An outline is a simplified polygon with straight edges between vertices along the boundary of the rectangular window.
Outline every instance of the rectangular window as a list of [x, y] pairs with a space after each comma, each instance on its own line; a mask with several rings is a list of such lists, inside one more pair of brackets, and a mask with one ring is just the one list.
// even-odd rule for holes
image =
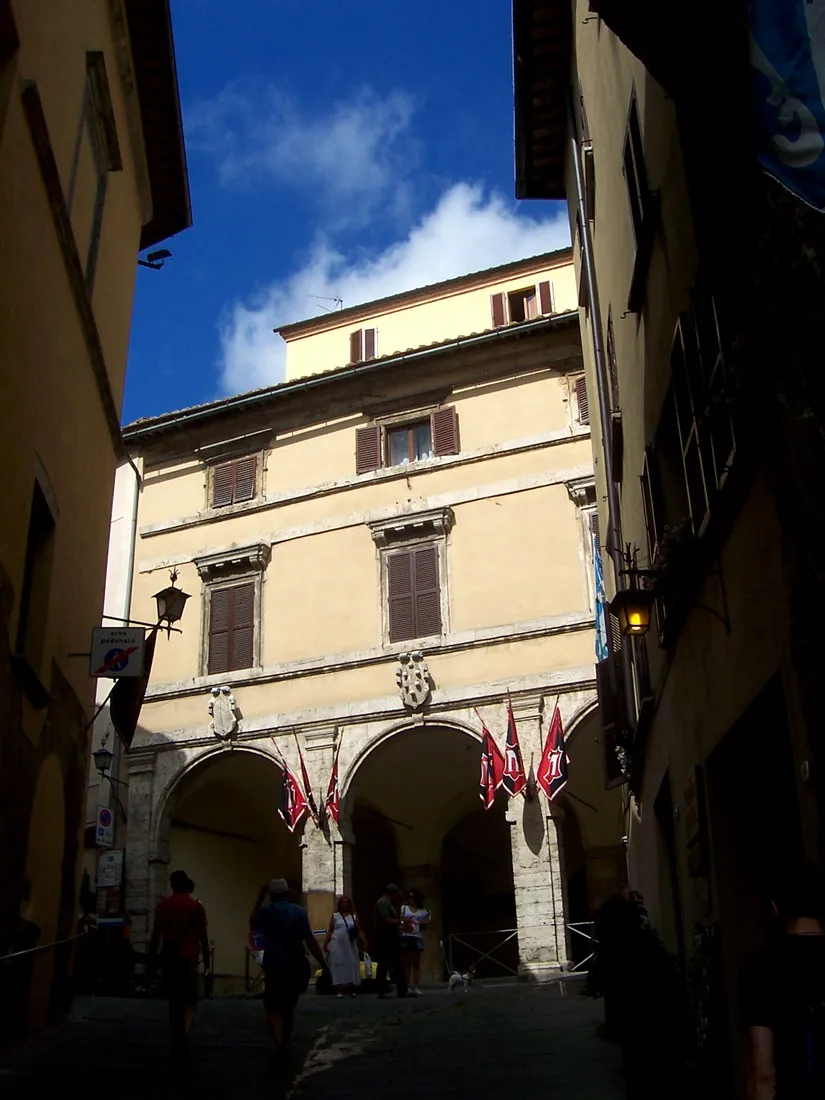
[[615, 339], [612, 315], [612, 309], [609, 309], [608, 315], [606, 341], [606, 354], [610, 388], [611, 408], [614, 412], [619, 409], [619, 399], [618, 370], [615, 346]]
[[42, 661], [45, 642], [50, 594], [55, 534], [55, 519], [39, 483], [35, 482], [31, 506], [23, 579], [21, 587], [16, 652], [26, 658], [33, 670], [38, 671]]
[[401, 465], [428, 458], [450, 455], [459, 453], [459, 443], [457, 413], [453, 406], [444, 406], [433, 411], [429, 417], [405, 423], [373, 424], [356, 430], [356, 473], [360, 474], [374, 471], [384, 466], [389, 467]]
[[213, 467], [211, 479], [212, 484], [211, 503], [212, 507], [221, 507], [254, 499], [256, 495], [258, 456], [246, 456]]
[[118, 142], [113, 108], [106, 73], [104, 54], [98, 50], [87, 54], [87, 72], [81, 109], [80, 124], [76, 140], [68, 191], [67, 200], [78, 249], [84, 268], [87, 289], [90, 295], [93, 289], [100, 246], [109, 173], [122, 170], [122, 159]]
[[432, 457], [432, 433], [430, 419], [404, 427], [394, 428], [387, 431], [387, 464], [392, 466]]
[[501, 327], [509, 323], [517, 323], [553, 314], [552, 287], [549, 281], [544, 282], [507, 293], [491, 294], [491, 319], [493, 328]]
[[440, 634], [442, 629], [441, 604], [438, 552], [437, 545], [430, 544], [417, 546], [388, 554], [386, 558], [386, 575], [389, 639], [390, 643]]
[[207, 670], [209, 675], [254, 667], [255, 609], [255, 582], [248, 582], [232, 586], [212, 588], [209, 593], [208, 664]]
[[350, 363], [356, 363], [373, 359], [377, 357], [377, 328], [371, 327], [357, 330], [350, 334]]
[[647, 221], [650, 211], [650, 196], [637, 100], [634, 92], [631, 101], [623, 152], [623, 167], [628, 196], [631, 220], [637, 249], [643, 245], [647, 228]]

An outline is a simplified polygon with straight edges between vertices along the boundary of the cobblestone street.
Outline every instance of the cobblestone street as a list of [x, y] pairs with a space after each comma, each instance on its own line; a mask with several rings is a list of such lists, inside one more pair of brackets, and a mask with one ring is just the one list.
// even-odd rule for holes
[[379, 1002], [373, 995], [343, 1002], [309, 993], [300, 1003], [291, 1064], [287, 1072], [273, 1067], [259, 1001], [219, 1000], [202, 1004], [188, 1066], [174, 1068], [167, 1057], [164, 1004], [156, 1001], [79, 999], [67, 1025], [0, 1058], [0, 1094], [7, 1100], [45, 1094], [45, 1087], [71, 1098], [93, 1091], [127, 1100], [153, 1096], [329, 1098], [333, 1100], [390, 1096], [397, 1100], [416, 1097], [500, 1097], [512, 1088], [521, 1097], [563, 1096], [565, 1100], [620, 1100], [624, 1096], [620, 1054], [616, 1047], [595, 1037], [602, 1005], [580, 995], [577, 989], [560, 996], [557, 984], [476, 987], [467, 995], [433, 991], [418, 1000]]

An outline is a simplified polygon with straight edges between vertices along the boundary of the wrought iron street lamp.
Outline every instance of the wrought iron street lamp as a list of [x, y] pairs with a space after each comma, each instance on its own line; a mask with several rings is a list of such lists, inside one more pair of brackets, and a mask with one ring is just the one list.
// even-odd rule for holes
[[172, 625], [181, 619], [185, 605], [190, 596], [174, 585], [178, 577], [177, 571], [173, 569], [170, 574], [171, 584], [154, 595], [157, 604], [158, 624], [165, 624], [169, 633]]
[[655, 598], [653, 593], [649, 590], [632, 587], [617, 593], [610, 604], [610, 609], [618, 618], [622, 636], [644, 636], [649, 630], [651, 619], [651, 609]]
[[105, 745], [92, 752], [95, 768], [101, 776], [106, 776], [114, 759], [114, 755]]

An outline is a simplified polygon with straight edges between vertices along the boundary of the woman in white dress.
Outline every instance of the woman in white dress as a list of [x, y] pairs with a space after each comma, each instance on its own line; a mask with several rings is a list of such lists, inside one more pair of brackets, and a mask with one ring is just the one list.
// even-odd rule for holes
[[345, 989], [351, 996], [356, 997], [355, 988], [361, 984], [359, 953], [359, 945], [366, 951], [366, 942], [350, 898], [344, 895], [339, 898], [336, 912], [332, 914], [324, 944], [324, 950], [328, 957], [333, 986], [339, 999], [343, 998]]

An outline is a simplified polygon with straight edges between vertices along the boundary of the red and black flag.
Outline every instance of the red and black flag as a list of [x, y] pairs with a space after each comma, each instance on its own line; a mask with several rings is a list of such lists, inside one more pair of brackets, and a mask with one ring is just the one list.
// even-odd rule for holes
[[338, 758], [340, 746], [334, 757], [333, 766], [329, 782], [326, 798], [325, 807], [330, 816], [337, 825], [339, 821], [340, 807], [340, 796], [338, 776]]
[[556, 705], [551, 720], [538, 771], [537, 782], [551, 802], [566, 786], [568, 777], [568, 762], [565, 745], [562, 721], [558, 705]]
[[508, 720], [505, 753], [505, 762], [503, 780], [504, 789], [511, 797], [515, 797], [525, 789], [527, 783], [511, 700], [508, 697]]
[[109, 696], [109, 715], [113, 726], [128, 752], [134, 736], [147, 689], [153, 661], [158, 629], [154, 626], [145, 639], [143, 674], [139, 677], [121, 678], [117, 680]]
[[286, 762], [282, 763], [283, 775], [278, 808], [278, 812], [286, 824], [291, 834], [309, 812], [306, 799], [296, 778], [289, 768]]
[[496, 792], [502, 784], [504, 769], [504, 758], [482, 719], [482, 732], [479, 795], [486, 811], [490, 810], [494, 804]]
[[297, 734], [294, 730], [293, 733], [298, 751], [303, 783], [310, 814], [316, 826], [319, 821], [318, 809], [313, 795], [310, 780]]

